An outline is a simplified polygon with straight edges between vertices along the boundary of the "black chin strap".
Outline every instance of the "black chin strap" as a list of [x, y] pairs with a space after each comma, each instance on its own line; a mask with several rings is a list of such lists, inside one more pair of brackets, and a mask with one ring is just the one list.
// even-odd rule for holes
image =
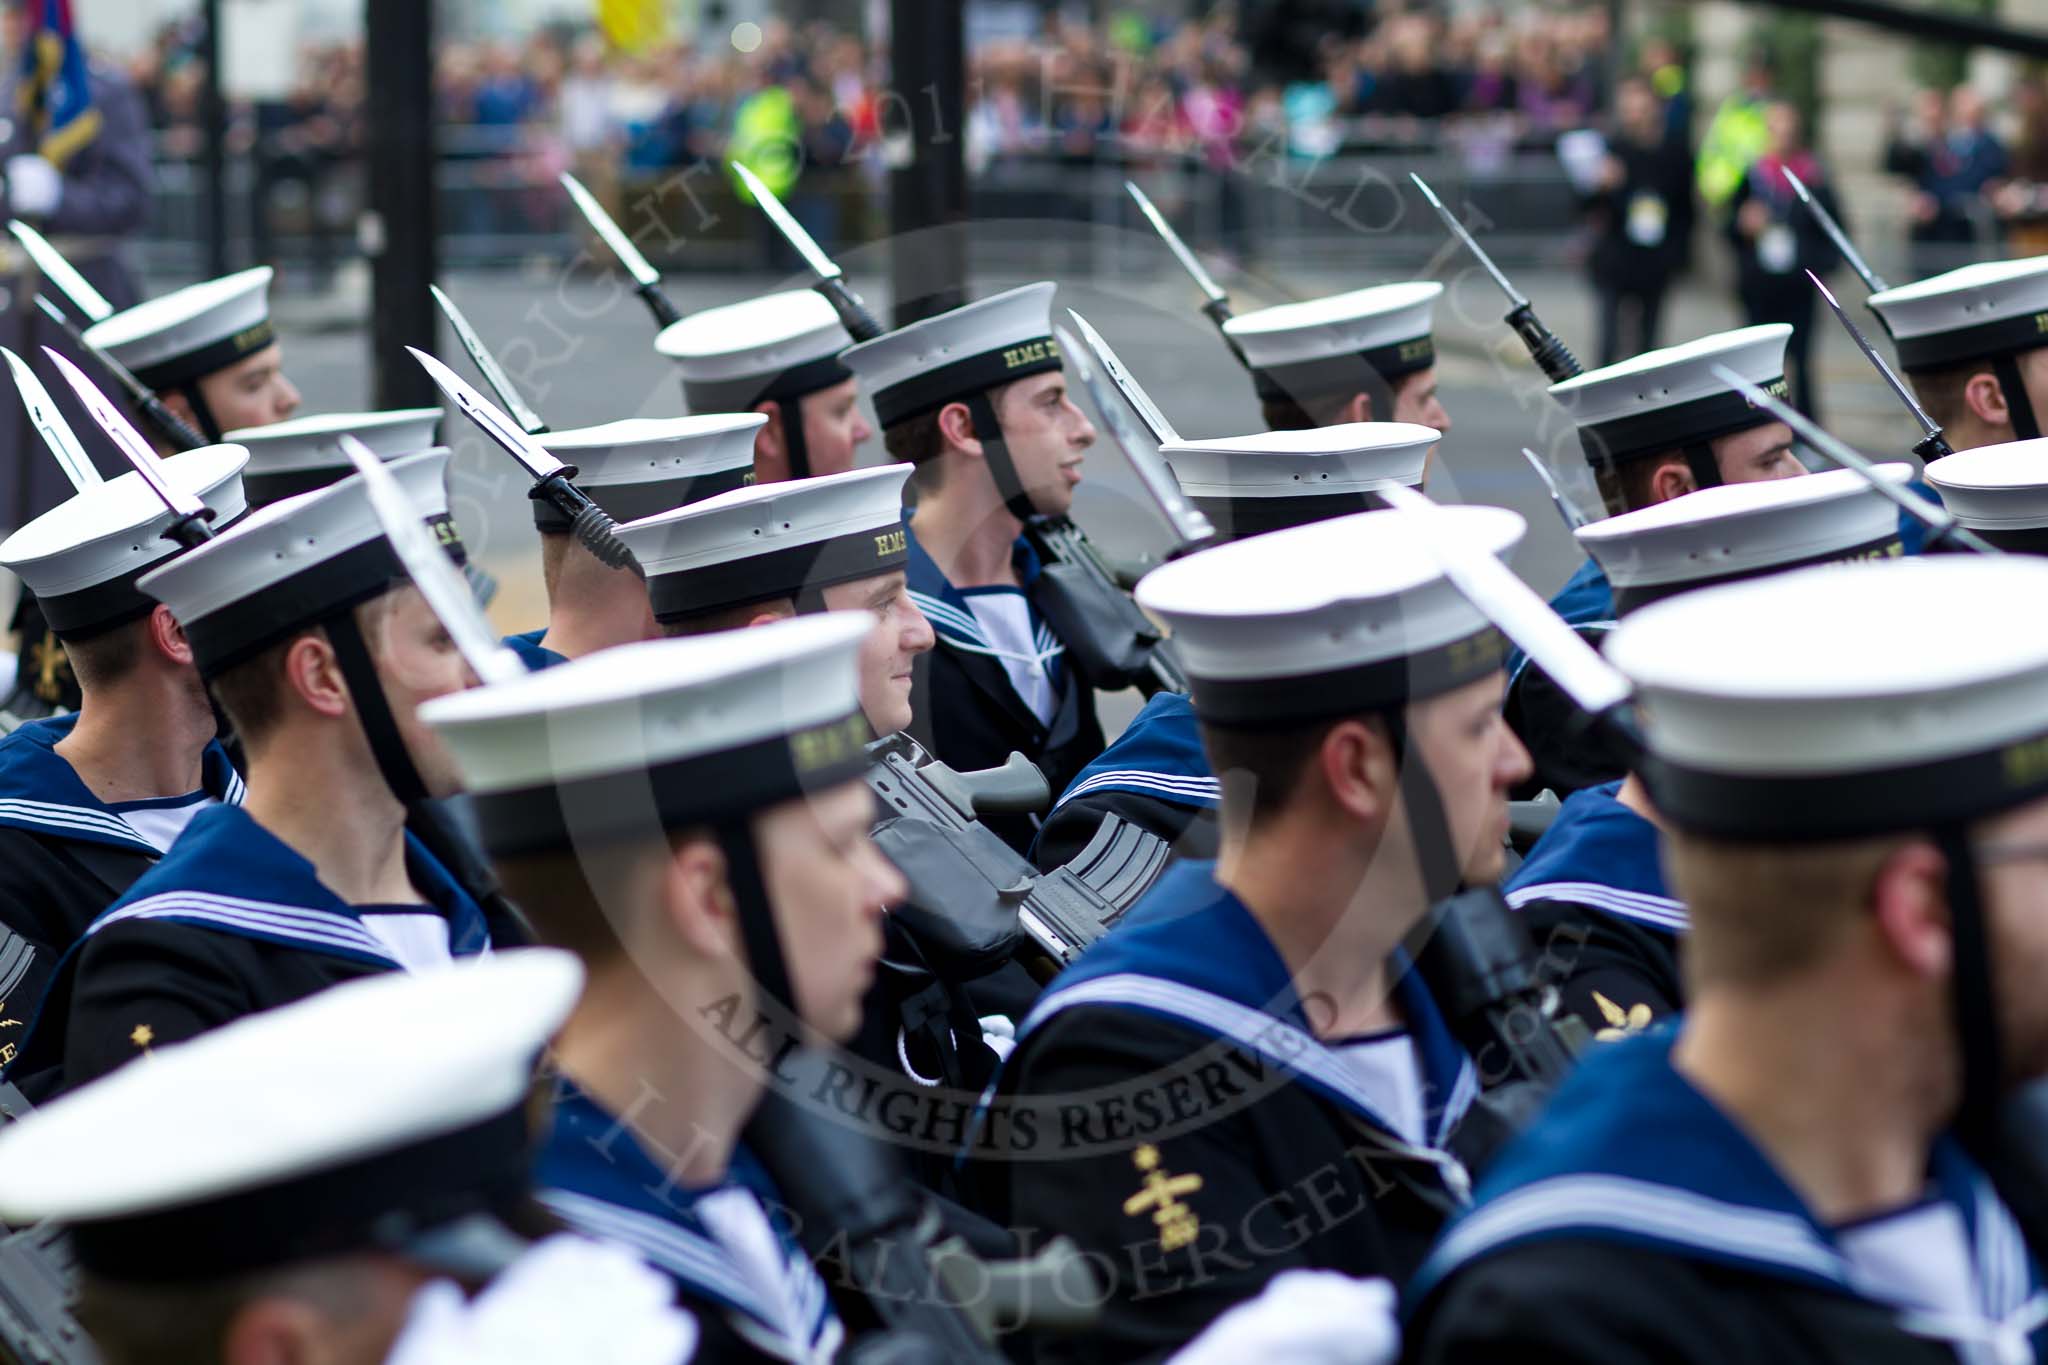
[[976, 438], [983, 444], [985, 462], [1008, 511], [1020, 521], [1029, 522], [1039, 514], [1018, 475], [988, 394], [983, 391], [965, 400]]
[[807, 448], [800, 397], [792, 398], [779, 398], [775, 400], [781, 420], [791, 479], [803, 479], [813, 476]]
[[177, 385], [177, 391], [185, 397], [193, 412], [201, 432], [209, 443], [217, 444], [222, 441], [223, 434], [207, 400], [203, 397], [198, 380], [189, 380]]
[[427, 797], [425, 786], [405, 746], [352, 608], [328, 619], [323, 623], [378, 769], [395, 797], [409, 808]]
[[1962, 1058], [1962, 1096], [1954, 1129], [1967, 1148], [1978, 1155], [1988, 1153], [1998, 1131], [1997, 1122], [2004, 1084], [2002, 1051], [1991, 967], [1988, 927], [1977, 864], [1967, 831], [1957, 825], [1937, 829], [1933, 834], [1946, 862], [1946, 889], [1950, 910], [1954, 957], [1952, 998]]
[[1718, 461], [1710, 445], [1705, 442], [1690, 442], [1682, 447], [1682, 452], [1693, 477], [1696, 488], [1701, 489], [1719, 486], [1723, 481]]
[[1457, 893], [1464, 877], [1439, 792], [1418, 745], [1414, 744], [1403, 709], [1393, 709], [1383, 714], [1398, 767], [1398, 782], [1428, 903], [1433, 906]]
[[1996, 357], [1992, 362], [1992, 369], [2005, 397], [2016, 440], [2029, 440], [2038, 438], [2042, 433], [2018, 367], [2018, 358], [2010, 353]]
[[758, 990], [757, 1011], [773, 1020], [779, 1012], [793, 1032], [801, 1021], [773, 908], [768, 894], [750, 817], [743, 816], [714, 826], [713, 835], [726, 862], [727, 878], [749, 963]]

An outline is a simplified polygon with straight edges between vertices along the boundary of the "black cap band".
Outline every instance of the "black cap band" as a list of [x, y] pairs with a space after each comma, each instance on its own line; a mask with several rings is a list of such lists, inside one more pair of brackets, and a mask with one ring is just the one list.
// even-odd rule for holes
[[[1389, 383], [1433, 366], [1438, 360], [1432, 334], [1370, 349], [1273, 366], [1255, 367], [1251, 371], [1258, 396], [1265, 401], [1291, 401], [1363, 390], [1371, 380], [1366, 370]], [[1392, 420], [1389, 413], [1380, 420]]]
[[[662, 513], [752, 484], [755, 470], [750, 460], [725, 470], [616, 484], [575, 483], [603, 512], [621, 524]], [[535, 528], [544, 533], [570, 533], [570, 520], [537, 490], [530, 492]]]
[[1254, 729], [1285, 728], [1390, 708], [1447, 692], [1501, 669], [1508, 647], [1500, 633], [1490, 626], [1440, 646], [1375, 662], [1299, 676], [1217, 680], [1194, 677], [1191, 696], [1199, 721], [1237, 728]]
[[1943, 370], [1981, 359], [2018, 353], [2048, 345], [2048, 312], [2037, 312], [1904, 339], [1894, 338], [1900, 368], [1910, 373]]
[[2048, 732], [1985, 751], [1958, 757], [1826, 775], [1736, 775], [1708, 772], [1650, 754], [1639, 767], [1656, 807], [1679, 828], [1705, 837], [1764, 843], [1801, 843], [1860, 838], [1974, 821], [2048, 795]]
[[765, 401], [797, 399], [853, 378], [854, 374], [834, 352], [781, 371], [726, 379], [683, 379], [682, 384], [687, 403], [694, 413], [744, 412]]
[[516, 1108], [476, 1124], [387, 1151], [180, 1206], [131, 1216], [81, 1221], [71, 1227], [76, 1258], [85, 1269], [110, 1280], [136, 1284], [198, 1283], [315, 1259], [374, 1250], [403, 1255], [406, 1242], [438, 1226], [478, 1213], [512, 1215], [523, 1206], [530, 1181], [528, 1131], [523, 1109]]
[[272, 321], [267, 317], [251, 327], [189, 352], [134, 370], [135, 377], [146, 387], [154, 391], [164, 390], [197, 380], [229, 367], [273, 343], [276, 339]]
[[[158, 602], [135, 586], [141, 576], [165, 564], [183, 550], [173, 541], [163, 538], [164, 554], [155, 560], [134, 567], [113, 578], [69, 593], [37, 597], [47, 628], [61, 639], [82, 639], [148, 616]], [[238, 523], [250, 508], [228, 521], [212, 524], [216, 533]]]
[[[1647, 412], [1633, 413], [1604, 422], [1580, 425], [1578, 431], [1584, 455], [1592, 466], [1619, 465], [1638, 459], [1668, 453], [1690, 443], [1701, 443], [1779, 420], [1767, 410], [1757, 406], [1740, 393], [1730, 390]], [[1783, 375], [1757, 386], [1772, 397], [1789, 398], [1789, 388]]]
[[1190, 495], [1188, 500], [1210, 520], [1221, 536], [1231, 539], [1242, 539], [1271, 531], [1291, 528], [1358, 512], [1383, 509], [1386, 503], [1370, 489], [1304, 496], [1248, 497], [1217, 497]]
[[669, 573], [653, 572], [648, 577], [649, 599], [657, 621], [672, 622], [751, 603], [796, 596], [801, 592], [885, 574], [901, 568], [907, 563], [907, 537], [900, 519], [868, 530]]
[[1630, 586], [1614, 585], [1613, 597], [1617, 617], [1624, 617], [1650, 603], [1698, 589], [1772, 575], [1811, 566], [1901, 557], [1904, 553], [1903, 544], [1895, 529], [1877, 538], [1847, 549], [1827, 551], [1798, 559], [1781, 561], [1729, 573], [1692, 578], [1678, 582]]
[[408, 578], [390, 543], [380, 535], [208, 613], [183, 622], [201, 679], [212, 679], [277, 642], [377, 596]]
[[724, 824], [746, 814], [858, 778], [868, 766], [865, 746], [872, 734], [860, 712], [793, 733], [780, 734], [733, 748], [619, 773], [473, 795], [474, 808], [487, 853], [504, 857], [649, 839], [694, 826]]
[[972, 355], [922, 371], [872, 395], [878, 421], [886, 429], [944, 406], [1029, 376], [1058, 369], [1062, 363], [1058, 342], [1049, 335], [1024, 341], [1008, 347]]

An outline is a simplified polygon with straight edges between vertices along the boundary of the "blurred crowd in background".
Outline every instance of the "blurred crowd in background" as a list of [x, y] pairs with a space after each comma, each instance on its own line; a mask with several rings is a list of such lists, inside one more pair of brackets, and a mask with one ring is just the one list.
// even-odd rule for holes
[[[1305, 161], [1394, 150], [1447, 156], [1480, 177], [1516, 156], [1556, 156], [1580, 206], [1572, 251], [1610, 298], [1600, 352], [1611, 355], [1656, 338], [1658, 293], [1691, 263], [1695, 220], [1704, 218], [1734, 249], [1749, 312], [1777, 273], [1834, 264], [1827, 244], [1802, 231], [1787, 245], [1789, 190], [1755, 166], [1783, 164], [1828, 183], [1796, 102], [1777, 91], [1769, 51], [1759, 51], [1737, 92], [1712, 110], [1696, 108], [1686, 54], [1664, 37], [1642, 38], [1617, 51], [1605, 5], [1489, 8], [1448, 19], [1429, 9], [1368, 16], [1363, 6], [1340, 6], [1349, 19], [1291, 33], [1268, 32], [1224, 3], [1194, 17], [1168, 21], [1120, 11], [1096, 28], [1049, 17], [1036, 34], [985, 38], [971, 44], [966, 144], [970, 171], [985, 180], [1015, 165], [1228, 168], [1255, 154]], [[442, 147], [453, 195], [445, 226], [455, 234], [550, 234], [568, 224], [554, 176], [572, 169], [614, 203], [622, 187], [728, 156], [748, 160], [830, 246], [849, 195], [875, 196], [908, 112], [889, 90], [886, 51], [833, 26], [768, 23], [694, 42], [673, 40], [622, 53], [593, 28], [550, 27], [515, 41], [447, 42], [437, 51]], [[1999, 119], [1971, 86], [1923, 91], [1894, 110], [1882, 167], [1897, 178], [1919, 275], [1954, 263], [1955, 248], [2048, 249], [2048, 83], [2036, 72]], [[303, 48], [289, 98], [233, 108], [230, 151], [254, 167], [257, 258], [267, 260], [274, 205], [324, 264], [344, 241], [361, 193], [352, 176], [362, 150], [364, 74], [360, 43], [336, 42]], [[197, 155], [200, 74], [189, 27], [172, 27], [132, 63], [168, 159]], [[1241, 249], [1244, 217], [1227, 201], [1207, 245]]]

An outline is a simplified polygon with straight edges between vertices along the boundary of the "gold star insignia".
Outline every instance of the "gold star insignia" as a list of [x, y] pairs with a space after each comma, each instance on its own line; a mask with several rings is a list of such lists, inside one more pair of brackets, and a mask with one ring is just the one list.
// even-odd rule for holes
[[1595, 1040], [1601, 1042], [1618, 1040], [1643, 1031], [1653, 1020], [1653, 1012], [1648, 1004], [1639, 1002], [1626, 1010], [1597, 990], [1592, 993], [1594, 1001], [1609, 1026], [1596, 1031]]
[[153, 1029], [148, 1024], [139, 1024], [130, 1033], [129, 1040], [135, 1046], [147, 1052], [154, 1039]]

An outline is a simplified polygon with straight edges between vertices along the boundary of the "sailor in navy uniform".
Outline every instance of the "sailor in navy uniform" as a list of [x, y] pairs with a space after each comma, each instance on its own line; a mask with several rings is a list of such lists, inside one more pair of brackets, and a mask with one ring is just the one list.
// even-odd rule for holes
[[677, 364], [688, 409], [698, 413], [756, 413], [765, 419], [754, 433], [754, 482], [767, 483], [842, 473], [855, 467], [859, 447], [874, 435], [861, 413], [859, 382], [839, 356], [853, 341], [829, 302], [812, 289], [779, 292], [693, 314], [665, 327], [655, 339], [656, 351]]
[[267, 305], [273, 270], [265, 265], [195, 284], [126, 308], [84, 330], [86, 342], [112, 356], [162, 399], [165, 406], [211, 441], [221, 441], [227, 431], [268, 425], [288, 419], [300, 405], [300, 394], [283, 371], [283, 355]]
[[[1237, 539], [1378, 507], [1374, 488], [1390, 481], [1419, 488], [1440, 431], [1396, 422], [1365, 422], [1168, 444], [1159, 448], [1187, 497], [1209, 518], [1220, 539]], [[1110, 815], [1118, 816], [1167, 842], [1181, 858], [1213, 859], [1219, 851], [1215, 817], [1220, 792], [1201, 743], [1195, 706], [1184, 696], [1163, 691], [1149, 699], [1122, 734], [1061, 793], [1040, 830], [1031, 857], [1041, 869], [1051, 870], [1075, 859]]]
[[[179, 545], [165, 535], [174, 517], [135, 472], [89, 486], [0, 543], [0, 563], [20, 576], [81, 671], [82, 703], [78, 713], [24, 724], [0, 740], [0, 1030], [25, 1026], [57, 962], [98, 915], [164, 854], [190, 819], [207, 805], [238, 802], [244, 789], [223, 748], [181, 630], [165, 608], [136, 588], [137, 577], [178, 554]], [[189, 451], [163, 463], [161, 477], [211, 507], [216, 525], [229, 525], [245, 508], [240, 476], [248, 455], [237, 445]], [[19, 1036], [0, 1037], [0, 1066], [12, 1060]]]
[[438, 407], [308, 415], [229, 432], [226, 439], [247, 449], [251, 458], [242, 478], [250, 507], [259, 508], [292, 496], [328, 486], [353, 474], [355, 468], [340, 443], [344, 435], [353, 437], [386, 463], [438, 447], [437, 431], [444, 412]]
[[[2002, 1132], [2007, 1089], [2048, 1071], [2048, 1022], [2028, 964], [2048, 950], [2035, 863], [2048, 828], [2048, 645], [2037, 630], [2016, 629], [2012, 607], [2048, 593], [2048, 565], [1963, 555], [1816, 568], [1687, 594], [1630, 616], [1609, 643], [1608, 659], [1635, 683], [1648, 743], [1644, 782], [1667, 825], [1673, 886], [1690, 907], [1687, 1010], [1677, 1022], [1591, 1055], [1483, 1183], [1474, 1209], [1446, 1233], [1409, 1289], [1408, 1360], [1437, 1361], [2033, 1361], [2048, 1348], [2037, 1228], [2021, 1229]], [[1899, 648], [1899, 621], [1915, 622], [1912, 649]]]
[[[1139, 584], [1138, 601], [1172, 627], [1191, 677], [1204, 740], [1224, 776], [1220, 861], [1178, 864], [1109, 935], [1053, 982], [1026, 1021], [968, 1150], [995, 1217], [1032, 1236], [1070, 1235], [1111, 1280], [1100, 1323], [1084, 1340], [1040, 1343], [1041, 1359], [1124, 1360], [1163, 1357], [1284, 1270], [1309, 1267], [1404, 1279], [1469, 1188], [1459, 1125], [1480, 1091], [1479, 1077], [1400, 947], [1435, 898], [1499, 875], [1508, 787], [1526, 772], [1526, 758], [1498, 717], [1502, 641], [1430, 563], [1430, 549], [1397, 513], [1376, 510], [1254, 537], [1167, 564]], [[1446, 532], [1503, 555], [1522, 537], [1522, 519], [1503, 508], [1446, 508]]]
[[740, 1140], [793, 1018], [814, 1035], [841, 1040], [853, 1031], [881, 943], [881, 906], [903, 894], [903, 881], [872, 846], [856, 657], [874, 622], [856, 613], [827, 613], [743, 630], [628, 645], [507, 684], [442, 699], [422, 709], [468, 777], [485, 843], [510, 894], [528, 911], [542, 940], [574, 948], [590, 972], [586, 992], [557, 1039], [555, 1056], [565, 1081], [556, 1126], [538, 1165], [543, 1201], [573, 1227], [630, 1245], [673, 1276], [704, 1331], [698, 1361], [830, 1360], [845, 1334], [824, 1282], [791, 1238], [774, 1185]]
[[[682, 418], [621, 420], [592, 427], [545, 433], [535, 438], [550, 453], [578, 470], [574, 483], [614, 521], [625, 524], [741, 487], [753, 479], [753, 438], [766, 420], [755, 414], [713, 413]], [[548, 500], [533, 498], [533, 516], [540, 535], [542, 574], [550, 610], [546, 627], [510, 636], [504, 642], [534, 671], [609, 647], [658, 637], [644, 582], [630, 567], [609, 568], [576, 539], [566, 518]]]
[[[1061, 790], [1105, 747], [1093, 693], [1035, 601], [1041, 563], [1023, 531], [1029, 517], [1066, 514], [1095, 430], [1068, 395], [1057, 342], [1049, 334], [1053, 283], [1036, 283], [977, 301], [848, 349], [842, 357], [871, 393], [890, 455], [913, 466], [907, 577], [915, 602], [938, 634], [937, 648], [920, 658], [914, 679], [912, 735], [935, 757], [962, 772], [999, 767], [1016, 751], [1043, 769], [1052, 790]], [[1019, 853], [1029, 849], [1035, 817], [1003, 814], [984, 822]]]
[[[412, 718], [418, 701], [474, 682], [436, 618], [406, 579], [376, 520], [359, 477], [263, 509], [140, 578], [139, 589], [164, 603], [182, 625], [197, 667], [243, 742], [249, 766], [245, 802], [196, 815], [172, 851], [99, 917], [61, 964], [8, 1078], [34, 1097], [83, 1082], [146, 1052], [346, 979], [380, 971], [427, 968], [518, 941], [517, 926], [487, 913], [406, 827], [407, 805], [456, 789], [447, 758]], [[422, 514], [445, 512], [444, 452], [431, 452], [394, 463], [392, 471]]]
[[[1643, 778], [1635, 774], [1574, 792], [1505, 886], [1508, 904], [1522, 912], [1567, 1010], [1581, 1017], [1596, 1038], [1612, 1041], [1682, 1007], [1685, 994], [1679, 961], [1687, 911], [1666, 885], [1660, 857], [1662, 843]], [[1623, 619], [1654, 602], [1710, 586], [1825, 563], [1849, 563], [1902, 555], [1894, 506], [1854, 471], [1832, 469], [1802, 479], [1728, 485], [1698, 492], [1586, 526], [1576, 536], [1612, 580]], [[1899, 486], [1911, 480], [1910, 465], [1879, 465], [1880, 476]]]
[[2048, 256], [1978, 263], [1871, 295], [1867, 301], [1893, 339], [1900, 366], [1922, 405], [1956, 451], [2041, 437], [2043, 415], [2048, 409]]
[[2010, 553], [2048, 554], [2048, 437], [1973, 448], [1928, 463], [1923, 477], [1959, 523], [1995, 546]]
[[[569, 954], [526, 948], [459, 971], [363, 980], [226, 1026], [25, 1115], [0, 1134], [0, 1209], [14, 1226], [67, 1225], [81, 1323], [108, 1360], [216, 1365], [261, 1358], [483, 1365], [475, 1350], [451, 1352], [446, 1323], [465, 1286], [487, 1286], [463, 1313], [505, 1313], [517, 1306], [496, 1301], [526, 1278], [505, 1271], [544, 1263], [554, 1270], [543, 1290], [547, 1337], [576, 1344], [546, 1361], [668, 1363], [687, 1358], [688, 1319], [663, 1299], [653, 1271], [614, 1248], [555, 1231], [533, 1197], [528, 1165], [535, 1132], [528, 1104], [535, 1060], [575, 1000], [583, 976]], [[533, 1361], [474, 1318], [454, 1325], [453, 1341], [499, 1340], [491, 1365]], [[666, 1354], [616, 1353], [666, 1323]]]
[[1222, 328], [1251, 371], [1266, 426], [1277, 431], [1374, 421], [1411, 423], [1448, 433], [1452, 422], [1439, 398], [1432, 319], [1444, 286], [1434, 281], [1407, 281], [1262, 309], [1231, 318]]

